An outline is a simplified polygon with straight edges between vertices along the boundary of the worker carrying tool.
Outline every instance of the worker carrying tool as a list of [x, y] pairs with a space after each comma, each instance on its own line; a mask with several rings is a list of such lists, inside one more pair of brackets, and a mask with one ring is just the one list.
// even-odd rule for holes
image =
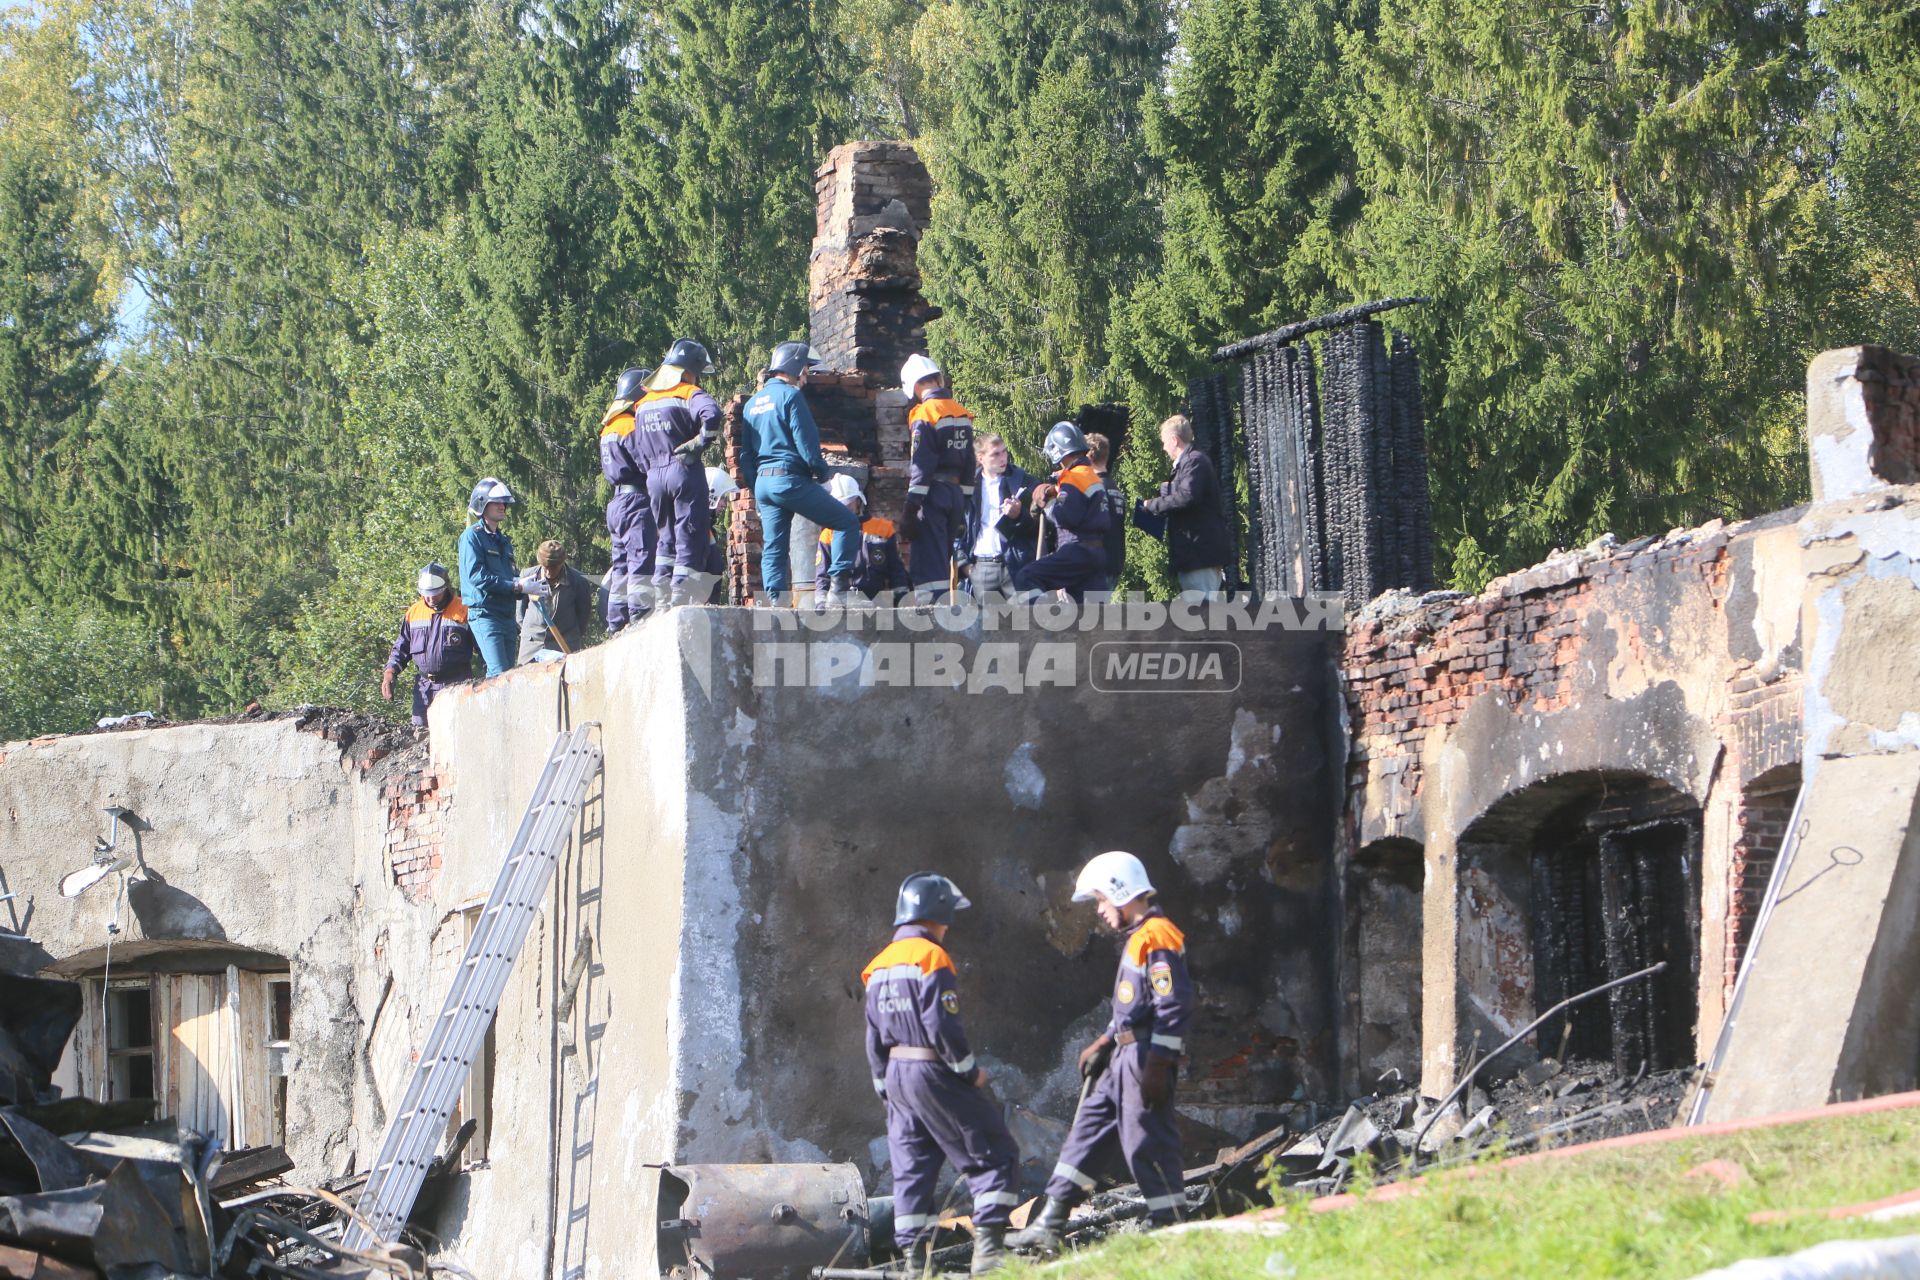
[[614, 491], [605, 513], [611, 547], [611, 564], [606, 582], [608, 596], [606, 622], [610, 636], [650, 613], [653, 606], [651, 581], [654, 571], [657, 534], [647, 492], [645, 464], [634, 451], [635, 406], [644, 393], [652, 369], [628, 368], [619, 375], [611, 402], [603, 416], [599, 443], [602, 472]]
[[913, 405], [909, 413], [909, 488], [901, 527], [910, 547], [909, 569], [918, 597], [932, 599], [946, 591], [954, 565], [953, 540], [965, 533], [975, 482], [976, 463], [973, 448], [973, 414], [952, 397], [943, 371], [925, 354], [913, 354], [904, 362], [900, 380]]
[[[829, 493], [861, 519], [860, 532], [850, 583], [850, 604], [859, 607], [881, 598], [891, 605], [911, 584], [897, 546], [893, 522], [882, 517], [868, 516], [865, 496], [858, 483], [849, 475], [835, 474], [828, 484]], [[819, 558], [816, 574], [816, 597], [824, 602], [830, 595], [828, 557], [824, 554]], [[824, 529], [819, 537], [823, 548], [828, 548], [835, 533]]]
[[645, 467], [647, 492], [657, 536], [652, 580], [655, 597], [664, 596], [671, 607], [695, 603], [707, 593], [702, 589], [713, 524], [701, 454], [721, 430], [723, 417], [717, 402], [694, 381], [714, 368], [706, 350], [699, 342], [683, 338], [674, 341], [658, 370], [646, 382], [646, 393], [634, 407], [633, 452]]
[[458, 541], [461, 591], [475, 643], [485, 661], [488, 676], [501, 674], [515, 665], [518, 635], [515, 606], [517, 600], [545, 596], [549, 589], [541, 582], [519, 580], [512, 543], [500, 526], [516, 499], [507, 484], [494, 477], [483, 477], [469, 495], [468, 513], [474, 519]]
[[522, 573], [522, 581], [536, 581], [545, 585], [549, 593], [545, 599], [530, 597], [518, 606], [519, 635], [518, 664], [527, 664], [542, 652], [572, 653], [585, 647], [588, 623], [593, 614], [597, 587], [593, 580], [569, 564], [566, 548], [557, 540], [547, 539], [536, 548], [536, 565]]
[[1056, 548], [1019, 568], [1012, 582], [1017, 593], [1064, 591], [1077, 602], [1087, 591], [1107, 591], [1105, 538], [1110, 518], [1103, 481], [1088, 461], [1088, 443], [1077, 425], [1063, 420], [1053, 425], [1043, 443], [1043, 452], [1055, 471], [1051, 481], [1035, 486], [1030, 505], [1036, 517], [1043, 515], [1056, 532]]
[[970, 1273], [977, 1276], [996, 1269], [1005, 1261], [1005, 1239], [1011, 1212], [1017, 1203], [1018, 1150], [997, 1104], [986, 1091], [987, 1073], [977, 1064], [963, 1028], [954, 965], [942, 943], [958, 911], [971, 905], [952, 880], [942, 875], [925, 871], [906, 877], [897, 894], [893, 941], [864, 968], [867, 1052], [874, 1090], [886, 1103], [889, 1153], [893, 1175], [895, 1239], [914, 1274], [926, 1274], [936, 1221], [935, 1185], [944, 1156], [968, 1182], [975, 1239]]
[[1155, 892], [1139, 859], [1126, 851], [1110, 851], [1093, 857], [1078, 875], [1073, 900], [1094, 902], [1104, 925], [1126, 936], [1112, 997], [1112, 1015], [1108, 1029], [1080, 1053], [1081, 1072], [1097, 1079], [1085, 1093], [1046, 1190], [1047, 1202], [1039, 1217], [1011, 1242], [1014, 1247], [1055, 1256], [1072, 1207], [1095, 1189], [1090, 1170], [1100, 1147], [1114, 1137], [1143, 1196], [1152, 1225], [1168, 1225], [1178, 1217], [1183, 1198], [1183, 1171], [1173, 1103], [1175, 1079], [1195, 1001], [1186, 963], [1184, 935], [1151, 900]]
[[789, 592], [790, 538], [792, 520], [796, 515], [835, 532], [831, 545], [829, 605], [847, 605], [858, 538], [859, 519], [823, 487], [831, 474], [820, 446], [818, 430], [802, 392], [809, 371], [821, 363], [805, 342], [786, 342], [775, 347], [767, 367], [768, 378], [745, 407], [739, 463], [743, 475], [753, 475], [754, 497], [762, 523], [762, 588], [768, 603], [778, 608]]
[[426, 726], [428, 707], [441, 688], [471, 680], [475, 645], [466, 605], [454, 596], [446, 566], [434, 561], [420, 568], [416, 581], [419, 598], [405, 612], [381, 679], [382, 699], [392, 701], [395, 677], [411, 663], [416, 669], [411, 721], [416, 726]]

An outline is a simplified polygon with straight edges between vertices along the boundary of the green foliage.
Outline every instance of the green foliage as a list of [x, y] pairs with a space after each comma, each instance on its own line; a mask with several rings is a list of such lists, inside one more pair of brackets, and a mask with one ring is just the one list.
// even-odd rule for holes
[[951, 369], [961, 399], [1024, 451], [1033, 451], [1051, 420], [1080, 404], [1115, 397], [1110, 340], [1113, 301], [1153, 268], [1157, 241], [1156, 183], [1142, 137], [1142, 101], [1157, 88], [1168, 41], [1168, 6], [1147, 0], [1017, 3], [1012, 0], [941, 0], [921, 18], [915, 49], [939, 74], [924, 153], [936, 182], [932, 221], [920, 251], [930, 295], [948, 317], [929, 334], [935, 356]]
[[619, 139], [621, 221], [615, 253], [634, 262], [646, 281], [648, 337], [636, 358], [653, 365], [672, 336], [701, 339], [716, 360], [715, 385], [748, 384], [774, 342], [805, 335], [807, 261], [814, 225], [813, 171], [828, 149], [846, 138], [846, 55], [833, 40], [834, 6], [824, 0], [672, 0], [655, 6], [658, 31], [643, 44], [638, 87]]
[[136, 621], [49, 601], [15, 602], [0, 617], [0, 742], [91, 728], [98, 718], [156, 707], [163, 662], [154, 635]]

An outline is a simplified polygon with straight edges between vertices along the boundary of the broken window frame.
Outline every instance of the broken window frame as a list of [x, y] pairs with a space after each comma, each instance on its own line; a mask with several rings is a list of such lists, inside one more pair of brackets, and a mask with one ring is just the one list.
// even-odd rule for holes
[[[100, 980], [100, 1002], [102, 1010], [102, 1053], [105, 1059], [98, 1096], [109, 1101], [154, 1099], [159, 1096], [160, 1066], [157, 1006], [150, 974]], [[144, 1043], [115, 1043], [116, 1037], [126, 1037], [130, 1023], [137, 1022], [118, 1007], [124, 994], [133, 992], [144, 993], [146, 1009]], [[140, 1058], [146, 1062], [146, 1092], [134, 1092], [127, 1072]]]

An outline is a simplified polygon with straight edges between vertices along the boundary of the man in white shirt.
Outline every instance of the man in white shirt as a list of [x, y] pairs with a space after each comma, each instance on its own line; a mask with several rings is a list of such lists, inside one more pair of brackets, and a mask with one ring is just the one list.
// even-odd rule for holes
[[979, 469], [970, 516], [972, 564], [969, 573], [970, 590], [979, 599], [990, 593], [1005, 595], [1010, 589], [1013, 571], [1030, 559], [1034, 525], [1026, 513], [1026, 498], [1033, 486], [1032, 477], [1011, 462], [1005, 441], [995, 433], [978, 433], [973, 440]]

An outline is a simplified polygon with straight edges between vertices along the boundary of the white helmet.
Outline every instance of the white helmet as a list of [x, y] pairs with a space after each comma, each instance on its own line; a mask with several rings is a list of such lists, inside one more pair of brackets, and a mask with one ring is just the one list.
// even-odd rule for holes
[[844, 504], [850, 499], [856, 498], [865, 504], [865, 496], [860, 486], [850, 475], [843, 473], [834, 473], [830, 479], [827, 487], [833, 497]]
[[918, 383], [929, 376], [938, 376], [943, 371], [926, 355], [917, 353], [908, 357], [901, 370], [901, 385], [911, 398], [917, 398], [915, 390]]
[[1116, 850], [1098, 854], [1083, 867], [1076, 880], [1073, 901], [1091, 901], [1097, 893], [1117, 907], [1145, 894], [1155, 893], [1141, 861], [1132, 853]]
[[477, 482], [470, 494], [468, 505], [468, 513], [476, 518], [481, 517], [486, 506], [493, 502], [500, 502], [508, 506], [516, 504], [516, 497], [504, 482], [494, 477], [485, 477]]
[[707, 466], [705, 472], [710, 501], [715, 504], [719, 504], [738, 488], [730, 473], [718, 466]]
[[416, 581], [417, 591], [424, 596], [436, 594], [450, 585], [450, 578], [445, 566], [436, 561], [428, 563], [419, 570]]

